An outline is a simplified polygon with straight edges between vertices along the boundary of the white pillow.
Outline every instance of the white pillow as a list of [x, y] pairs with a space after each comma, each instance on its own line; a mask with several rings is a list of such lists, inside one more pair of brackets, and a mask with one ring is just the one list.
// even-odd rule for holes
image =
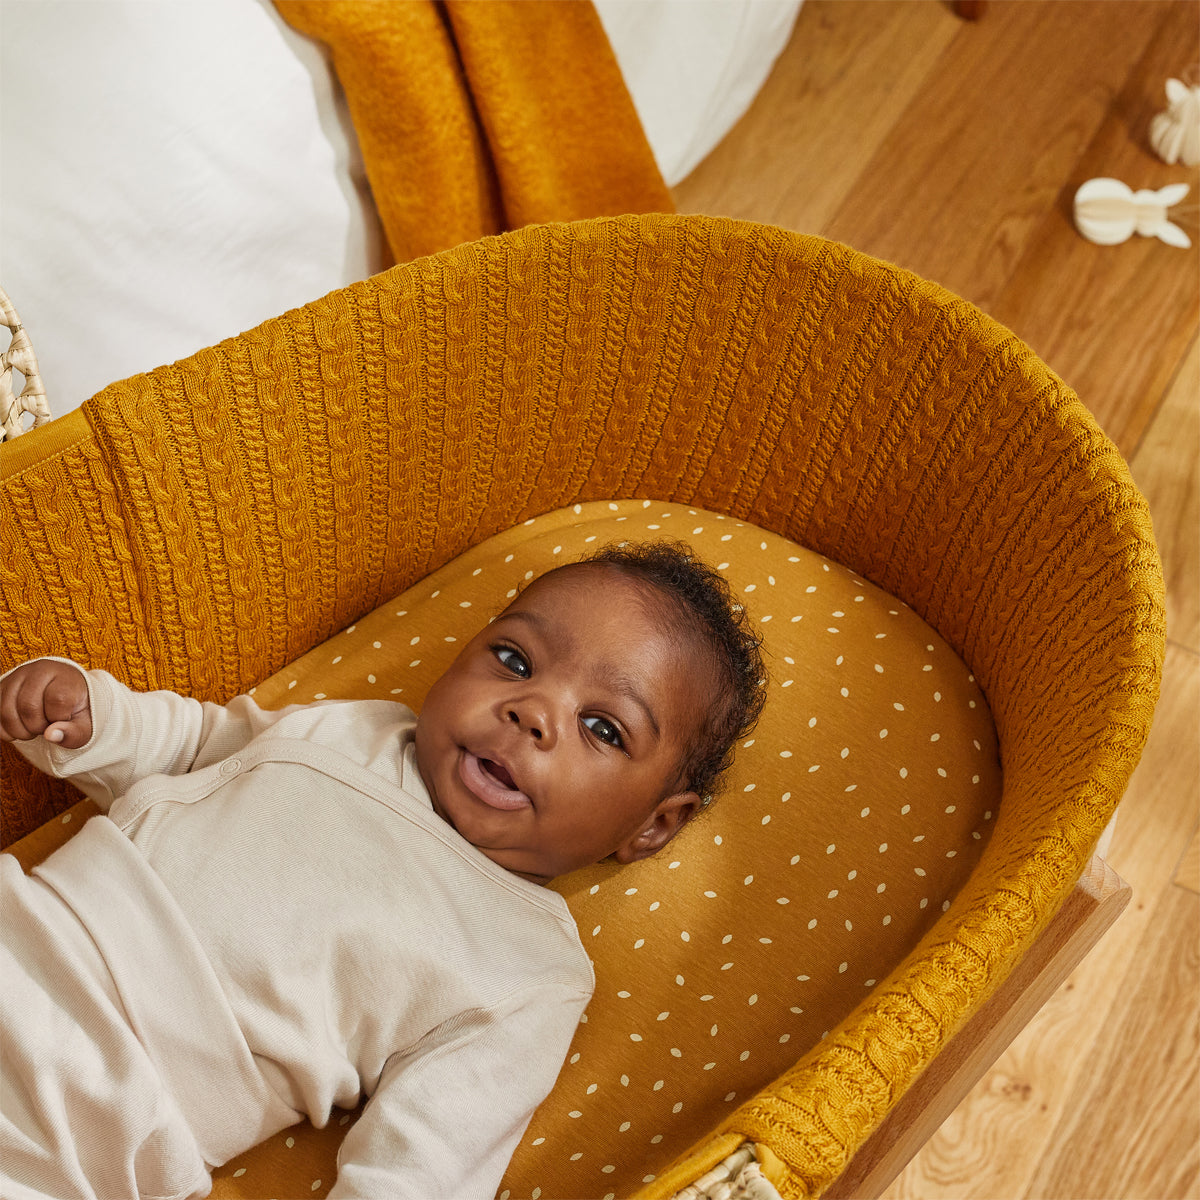
[[790, 36], [802, 0], [595, 0], [596, 9], [614, 50], [659, 167], [667, 183], [672, 186], [686, 177], [729, 131], [757, 95]]
[[0, 186], [3, 220], [0, 277], [33, 340], [54, 416], [61, 415], [112, 381], [186, 355], [379, 268], [378, 221], [354, 179], [362, 177], [352, 128], [340, 121], [331, 76], [318, 46], [292, 31], [263, 0], [40, 0], [36, 3], [6, 3], [0, 66], [0, 107], [6, 168]]

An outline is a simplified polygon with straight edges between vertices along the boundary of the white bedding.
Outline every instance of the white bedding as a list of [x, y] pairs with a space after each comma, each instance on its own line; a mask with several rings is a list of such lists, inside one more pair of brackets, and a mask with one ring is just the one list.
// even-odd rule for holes
[[[33, 341], [54, 416], [74, 408], [107, 383], [177, 358], [379, 269], [381, 237], [341, 93], [320, 49], [288, 27], [265, 0], [0, 0], [0, 137], [6, 165], [0, 180], [0, 285], [10, 294]], [[801, 0], [596, 0], [663, 176], [673, 185], [694, 168], [748, 107], [788, 39]]]

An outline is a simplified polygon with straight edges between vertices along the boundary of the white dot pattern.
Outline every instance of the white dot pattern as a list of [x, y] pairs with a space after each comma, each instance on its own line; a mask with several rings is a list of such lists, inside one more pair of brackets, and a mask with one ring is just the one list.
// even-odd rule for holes
[[528, 578], [610, 542], [661, 537], [688, 541], [723, 573], [764, 636], [770, 675], [765, 716], [739, 751], [723, 795], [659, 856], [630, 866], [601, 863], [555, 882], [571, 906], [596, 970], [597, 989], [555, 1089], [533, 1118], [504, 1181], [510, 1196], [627, 1194], [671, 1160], [820, 1041], [898, 963], [949, 905], [981, 854], [1000, 795], [996, 737], [982, 693], [955, 652], [912, 612], [852, 573], [773, 534], [715, 513], [652, 501], [594, 502], [538, 517], [475, 548], [333, 639], [264, 684], [257, 697], [266, 706], [329, 696], [397, 698], [415, 708], [459, 647], [502, 609], [505, 595]]

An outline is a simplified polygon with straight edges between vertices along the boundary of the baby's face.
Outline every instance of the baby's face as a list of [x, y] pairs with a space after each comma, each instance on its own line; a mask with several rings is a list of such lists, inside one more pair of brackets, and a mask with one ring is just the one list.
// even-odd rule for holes
[[438, 814], [497, 864], [540, 883], [615, 853], [623, 863], [647, 856], [666, 843], [699, 806], [695, 793], [678, 791], [680, 760], [707, 698], [698, 694], [695, 647], [656, 618], [640, 585], [609, 566], [583, 564], [540, 578], [469, 644], [427, 695], [416, 730], [417, 762]]

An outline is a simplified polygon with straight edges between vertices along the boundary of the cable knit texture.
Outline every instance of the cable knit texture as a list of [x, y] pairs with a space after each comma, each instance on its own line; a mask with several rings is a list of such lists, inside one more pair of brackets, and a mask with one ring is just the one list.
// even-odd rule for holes
[[[785, 1195], [818, 1195], [961, 1022], [993, 991], [1068, 893], [1137, 762], [1156, 700], [1164, 645], [1163, 584], [1147, 509], [1118, 453], [1071, 391], [1010, 332], [946, 290], [833, 242], [730, 220], [652, 215], [539, 226], [457, 247], [342, 290], [183, 361], [105, 388], [64, 435], [48, 425], [0, 451], [5, 476], [3, 666], [39, 653], [66, 654], [130, 682], [223, 700], [246, 689], [481, 539], [547, 510], [594, 498], [657, 497], [745, 518], [842, 562], [909, 604], [959, 651], [989, 697], [1005, 776], [996, 829], [964, 891], [905, 961], [776, 1084], [732, 1113], [717, 1132], [748, 1136], [773, 1150]], [[15, 837], [57, 805], [5, 754], [5, 838]], [[693, 1158], [697, 1175], [730, 1140], [705, 1137]], [[681, 1176], [661, 1170], [647, 1197]]]
[[274, 0], [287, 23], [325, 45], [347, 99], [374, 198], [393, 257], [398, 262], [528, 223], [673, 209], [673, 201], [659, 171], [613, 51], [591, 0], [408, 0], [384, 4], [374, 0]]

